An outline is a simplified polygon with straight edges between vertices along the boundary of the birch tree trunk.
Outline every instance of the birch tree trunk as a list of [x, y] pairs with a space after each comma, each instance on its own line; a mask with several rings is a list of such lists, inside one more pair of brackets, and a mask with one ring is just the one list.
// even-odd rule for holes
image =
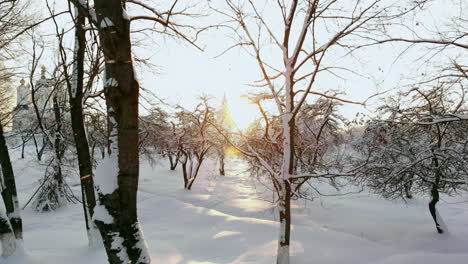
[[277, 258], [277, 264], [290, 264], [290, 250], [289, 252], [290, 242], [291, 216], [290, 206], [291, 200], [291, 187], [290, 176], [294, 174], [294, 117], [294, 101], [292, 65], [286, 54], [284, 60], [286, 69], [285, 76], [286, 80], [285, 85], [285, 111], [282, 116], [283, 142], [283, 159], [280, 183], [281, 188], [280, 193], [279, 213], [280, 221], [280, 234], [278, 243]]
[[54, 173], [53, 177], [56, 184], [54, 191], [55, 191], [58, 204], [59, 207], [65, 206], [67, 202], [65, 192], [63, 175], [61, 165], [63, 153], [62, 151], [61, 128], [62, 127], [60, 109], [58, 104], [58, 100], [57, 95], [53, 95], [53, 109], [55, 118], [55, 122], [54, 145], [53, 143], [54, 149], [54, 160], [53, 164]]
[[280, 226], [279, 235], [277, 254], [277, 264], [289, 264], [290, 254], [290, 241], [291, 219], [291, 187], [289, 181], [284, 181], [281, 185], [282, 191], [282, 196], [278, 205]]

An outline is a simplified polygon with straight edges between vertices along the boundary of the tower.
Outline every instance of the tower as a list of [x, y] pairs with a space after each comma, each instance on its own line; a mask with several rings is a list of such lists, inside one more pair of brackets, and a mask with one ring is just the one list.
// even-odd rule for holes
[[17, 98], [16, 109], [28, 109], [31, 101], [30, 100], [30, 94], [29, 87], [25, 85], [25, 81], [23, 78], [20, 82], [20, 84], [17, 88]]
[[35, 100], [39, 111], [46, 111], [50, 109], [51, 103], [51, 99], [49, 99], [50, 95], [51, 80], [47, 79], [45, 75], [46, 75], [46, 70], [45, 66], [41, 66], [41, 78], [36, 82], [35, 87]]
[[13, 130], [18, 131], [24, 131], [30, 123], [30, 106], [31, 102], [30, 95], [30, 89], [29, 85], [25, 85], [24, 79], [22, 79], [19, 86], [17, 88], [17, 100], [16, 106], [14, 110]]
[[[17, 97], [16, 106], [14, 112], [13, 126], [13, 130], [18, 131], [26, 131], [32, 127], [33, 123], [37, 121], [34, 108], [32, 106], [32, 101], [31, 88], [29, 84], [25, 86], [25, 80], [22, 79], [19, 86], [17, 88]], [[34, 96], [35, 102], [44, 119], [45, 118], [49, 117], [48, 113], [51, 108], [50, 106], [52, 105], [50, 97], [51, 88], [53, 84], [52, 80], [46, 78], [46, 69], [43, 65], [41, 68], [41, 75], [40, 79], [36, 81], [34, 88]]]

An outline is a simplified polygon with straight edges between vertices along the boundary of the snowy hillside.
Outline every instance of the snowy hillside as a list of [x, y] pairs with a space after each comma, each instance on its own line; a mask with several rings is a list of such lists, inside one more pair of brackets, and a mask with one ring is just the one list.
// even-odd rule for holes
[[[263, 188], [242, 172], [244, 168], [241, 161], [231, 159], [227, 164], [227, 176], [218, 176], [212, 162], [208, 161], [192, 191], [184, 190], [180, 170], [170, 171], [165, 160], [154, 166], [142, 163], [139, 196], [139, 214], [145, 237], [151, 252], [153, 263], [175, 264], [218, 263], [253, 263], [270, 264], [275, 262], [277, 231], [276, 214], [271, 203], [262, 199], [268, 197], [268, 193], [260, 192]], [[427, 198], [419, 197], [406, 204], [400, 201], [391, 202], [366, 193], [334, 197], [322, 197], [311, 202], [297, 201], [293, 209], [292, 253], [291, 262], [295, 264], [321, 263], [380, 264], [425, 264], [436, 263], [465, 264], [468, 258], [468, 232], [466, 203], [455, 203], [467, 199], [466, 195], [456, 199], [444, 197], [439, 206], [442, 215], [450, 230], [449, 234], [437, 234], [427, 208]], [[75, 264], [106, 263], [106, 256], [103, 248], [88, 249], [81, 204], [75, 204], [51, 213], [36, 214], [29, 206], [23, 213], [24, 229], [24, 251], [0, 263], [17, 264], [55, 264], [62, 263]], [[37, 180], [43, 175], [43, 168], [38, 167], [36, 161], [19, 159], [18, 151], [13, 151], [14, 168], [16, 173], [21, 204], [25, 203], [38, 186]], [[78, 175], [72, 175], [68, 180], [75, 194], [79, 195]]]

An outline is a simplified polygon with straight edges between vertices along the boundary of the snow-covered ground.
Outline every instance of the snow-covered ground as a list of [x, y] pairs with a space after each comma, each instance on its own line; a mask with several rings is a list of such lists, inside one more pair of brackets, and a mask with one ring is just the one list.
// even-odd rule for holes
[[[145, 236], [151, 252], [153, 263], [162, 264], [252, 263], [271, 264], [275, 262], [277, 231], [276, 215], [272, 204], [264, 199], [269, 196], [262, 187], [242, 172], [245, 168], [242, 161], [231, 159], [227, 166], [227, 176], [216, 175], [216, 169], [212, 162], [208, 162], [191, 191], [184, 191], [180, 169], [171, 172], [166, 161], [153, 166], [147, 163], [142, 163], [139, 195], [139, 215]], [[406, 204], [400, 201], [386, 201], [374, 195], [362, 192], [345, 196], [317, 198], [312, 202], [296, 201], [293, 211], [292, 249], [292, 264], [326, 264], [330, 263], [367, 264], [427, 264], [468, 264], [468, 203], [453, 203], [457, 201], [468, 200], [468, 196], [444, 199], [438, 206], [450, 230], [450, 234], [438, 235], [427, 209], [427, 198], [417, 198]], [[39, 214], [28, 207], [23, 211], [24, 231], [24, 250], [8, 260], [1, 260], [0, 263], [17, 264], [84, 264], [107, 263], [103, 248], [88, 249], [81, 204], [74, 204], [55, 212]], [[21, 203], [25, 203], [38, 186], [38, 180], [43, 174], [43, 168], [38, 167], [36, 161], [19, 159], [18, 153], [13, 151], [14, 166]], [[78, 175], [72, 175], [69, 182], [74, 192], [79, 195]]]

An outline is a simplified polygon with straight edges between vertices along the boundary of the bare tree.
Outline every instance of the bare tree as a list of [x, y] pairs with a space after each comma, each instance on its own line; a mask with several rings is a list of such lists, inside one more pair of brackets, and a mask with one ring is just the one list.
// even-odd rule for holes
[[395, 99], [388, 99], [386, 105], [381, 106], [382, 114], [388, 118], [370, 122], [364, 135], [356, 144], [365, 161], [365, 165], [360, 172], [366, 185], [387, 198], [411, 198], [413, 192], [431, 193], [431, 199], [428, 206], [439, 234], [448, 231], [436, 207], [439, 200], [440, 192], [448, 194], [456, 193], [458, 189], [466, 189], [468, 181], [468, 165], [466, 144], [468, 139], [464, 131], [468, 125], [468, 119], [465, 101], [466, 88], [462, 86], [448, 88], [443, 82], [438, 86], [412, 88]]
[[9, 123], [12, 116], [12, 103], [9, 95], [11, 92], [4, 85], [9, 83], [9, 79], [13, 76], [13, 71], [2, 64], [7, 60], [14, 58], [19, 52], [15, 47], [20, 36], [27, 30], [31, 28], [30, 24], [33, 20], [22, 12], [26, 7], [13, 0], [2, 0], [0, 3], [0, 59], [1, 63], [0, 72], [1, 76], [0, 93], [0, 164], [1, 168], [0, 177], [2, 199], [1, 203], [5, 205], [5, 211], [0, 212], [0, 223], [1, 227], [0, 238], [2, 245], [2, 256], [6, 257], [12, 255], [16, 249], [16, 240], [23, 240], [23, 234], [21, 212], [19, 205], [14, 173], [5, 136], [4, 125]]
[[109, 119], [110, 141], [108, 162], [115, 175], [108, 173], [96, 176], [96, 186], [98, 193], [99, 204], [95, 210], [94, 219], [101, 233], [110, 263], [150, 263], [150, 259], [137, 218], [137, 194], [139, 173], [138, 132], [138, 109], [139, 85], [135, 75], [131, 51], [130, 28], [130, 20], [126, 13], [125, 4], [120, 1], [96, 1], [92, 10], [86, 2], [72, 1], [75, 6], [97, 28], [105, 63], [105, 72], [104, 89]]
[[[97, 228], [92, 220], [96, 203], [94, 187], [93, 167], [89, 145], [85, 125], [85, 114], [83, 108], [87, 98], [100, 71], [101, 60], [99, 59], [100, 51], [95, 48], [94, 41], [87, 41], [85, 26], [86, 17], [76, 7], [73, 18], [75, 33], [75, 44], [71, 64], [71, 71], [67, 59], [67, 51], [63, 45], [64, 30], [61, 30], [55, 18], [53, 19], [59, 43], [59, 63], [68, 95], [68, 101], [70, 108], [71, 125], [73, 132], [74, 143], [78, 159], [82, 197], [82, 201], [85, 219], [85, 223], [90, 247], [99, 243]], [[89, 62], [89, 69], [85, 76], [85, 64]], [[53, 9], [48, 5], [52, 17], [53, 15]], [[54, 109], [56, 109], [55, 104], [55, 96], [54, 99]]]
[[184, 180], [184, 188], [190, 190], [196, 180], [203, 162], [206, 158], [208, 153], [213, 146], [212, 139], [209, 132], [214, 116], [213, 109], [208, 105], [208, 100], [205, 96], [200, 104], [198, 104], [194, 111], [181, 110], [177, 115], [183, 132], [180, 144], [182, 156], [181, 161]]
[[[261, 79], [254, 85], [267, 88], [267, 92], [260, 95], [256, 102], [271, 100], [275, 103], [277, 120], [281, 125], [281, 133], [279, 137], [265, 132], [265, 141], [273, 143], [280, 151], [280, 158], [274, 162], [267, 160], [252, 147], [248, 147], [243, 153], [257, 160], [259, 165], [270, 175], [278, 197], [278, 206], [280, 226], [280, 234], [278, 242], [277, 264], [289, 264], [289, 253], [291, 226], [291, 198], [293, 197], [296, 184], [308, 178], [325, 177], [332, 177], [330, 172], [301, 173], [295, 169], [296, 137], [296, 119], [308, 96], [312, 94], [349, 103], [350, 101], [328, 93], [321, 93], [316, 89], [318, 77], [326, 72], [336, 74], [341, 70], [351, 70], [327, 62], [333, 52], [346, 52], [353, 47], [368, 40], [368, 36], [379, 33], [389, 24], [422, 5], [424, 1], [413, 2], [401, 1], [306, 1], [276, 2], [276, 7], [258, 8], [259, 4], [252, 1], [238, 1], [226, 0], [227, 10], [214, 7], [215, 10], [227, 17], [228, 21], [225, 26], [231, 30], [238, 40], [229, 48], [243, 47], [251, 53], [261, 72]], [[280, 29], [273, 28], [273, 21], [262, 10], [272, 11], [279, 11], [283, 22]], [[272, 44], [274, 51], [269, 50], [274, 57], [266, 55], [265, 44]]]

